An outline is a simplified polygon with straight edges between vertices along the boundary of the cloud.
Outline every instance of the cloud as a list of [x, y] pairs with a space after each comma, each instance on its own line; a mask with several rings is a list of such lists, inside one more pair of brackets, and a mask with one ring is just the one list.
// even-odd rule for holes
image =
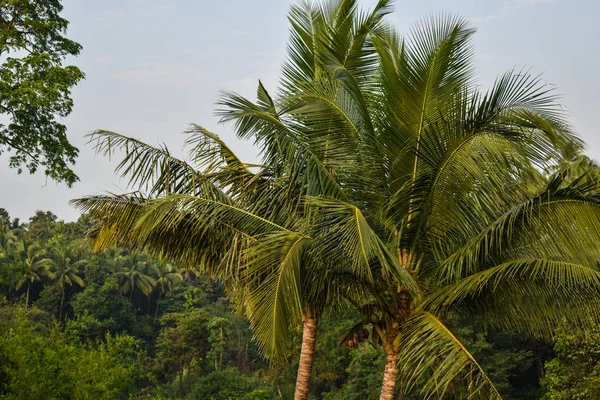
[[482, 23], [508, 18], [517, 11], [522, 9], [536, 6], [553, 2], [553, 0], [517, 0], [503, 7], [496, 12], [485, 16], [475, 17], [471, 17], [470, 20], [474, 23]]

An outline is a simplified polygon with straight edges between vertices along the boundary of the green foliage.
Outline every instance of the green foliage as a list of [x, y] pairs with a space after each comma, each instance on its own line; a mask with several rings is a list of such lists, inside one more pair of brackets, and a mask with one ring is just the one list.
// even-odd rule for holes
[[50, 398], [73, 399], [89, 398], [100, 399], [126, 399], [134, 390], [135, 377], [137, 372], [135, 367], [137, 346], [133, 338], [128, 336], [106, 336], [105, 341], [86, 344], [62, 332], [56, 327], [39, 327], [32, 323], [24, 313], [20, 313], [13, 326], [0, 337], [0, 365], [2, 381], [0, 391], [3, 398], [10, 399]]
[[[464, 322], [458, 324], [457, 333], [461, 340], [477, 360], [481, 360], [482, 368], [486, 371], [505, 400], [539, 398], [539, 386], [536, 381], [538, 379], [533, 351], [534, 343], [529, 337], [514, 333], [498, 332], [477, 332], [472, 325]], [[460, 388], [456, 391], [460, 394]]]
[[46, 243], [53, 234], [51, 231], [57, 220], [57, 216], [49, 211], [45, 211], [37, 210], [34, 216], [30, 217], [27, 232], [31, 239], [44, 243]]
[[[292, 396], [298, 362], [294, 357], [285, 365], [273, 367], [260, 356], [247, 319], [232, 312], [231, 305], [225, 296], [224, 285], [188, 270], [185, 280], [165, 280], [164, 295], [158, 284], [149, 299], [138, 291], [132, 299], [120, 292], [115, 272], [120, 270], [127, 249], [114, 249], [95, 255], [77, 247], [84, 224], [49, 221], [44, 231], [48, 231], [47, 246], [66, 245], [84, 262], [78, 264], [77, 273], [87, 282], [84, 287], [66, 286], [65, 309], [69, 310], [60, 327], [56, 326], [63, 291], [48, 278], [32, 285], [32, 307], [22, 314], [24, 288], [15, 292], [16, 280], [6, 280], [6, 299], [0, 309], [0, 336], [11, 345], [20, 346], [28, 352], [29, 340], [55, 338], [50, 344], [45, 342], [30, 364], [9, 365], [0, 374], [0, 390], [8, 391], [7, 378], [42, 363], [51, 371], [60, 371], [63, 364], [58, 357], [66, 357], [75, 362], [80, 355], [82, 368], [106, 381], [106, 376], [87, 365], [98, 351], [108, 352], [112, 361], [103, 358], [101, 365], [107, 368], [114, 362], [123, 374], [124, 396], [128, 393], [141, 399], [194, 398], [201, 395], [218, 397], [273, 399], [280, 390], [284, 399]], [[385, 356], [378, 347], [364, 342], [352, 350], [339, 345], [341, 337], [355, 325], [361, 314], [355, 310], [333, 309], [321, 316], [312, 380], [311, 396], [316, 399], [377, 399], [379, 394]], [[462, 319], [453, 317], [451, 326], [460, 340], [486, 371], [506, 400], [539, 398], [537, 362], [538, 353], [532, 355], [533, 342], [522, 334], [484, 333]], [[93, 387], [84, 380], [80, 389], [72, 389], [76, 383], [64, 383], [70, 390], [81, 390], [100, 398], [120, 395], [100, 385]], [[21, 383], [41, 391], [48, 374], [26, 375], [28, 382]], [[6, 257], [13, 260], [19, 252], [18, 236], [12, 236]], [[293, 352], [299, 351], [300, 330], [293, 328]], [[582, 342], [585, 338], [566, 326], [560, 335], [568, 333]], [[118, 338], [128, 338], [118, 350], [107, 350]], [[160, 261], [144, 254], [144, 260], [153, 268], [161, 265]], [[459, 384], [451, 391], [454, 396], [466, 395]], [[9, 274], [15, 270], [0, 262], [0, 272]], [[23, 225], [17, 233], [29, 237], [29, 225]], [[159, 319], [153, 323], [154, 308], [160, 303]], [[552, 365], [558, 358], [549, 363], [547, 378], [555, 376]], [[407, 400], [421, 399], [417, 392], [404, 395]], [[147, 273], [158, 281], [160, 277], [150, 267]], [[64, 390], [53, 384], [47, 390]], [[84, 371], [72, 378], [84, 379]], [[51, 350], [57, 353], [56, 357], [45, 354]], [[576, 377], [570, 374], [565, 380]]]
[[127, 332], [135, 336], [137, 328], [140, 324], [136, 315], [131, 305], [126, 298], [119, 296], [117, 280], [110, 278], [102, 283], [93, 283], [85, 288], [83, 291], [75, 295], [71, 303], [75, 317], [79, 318], [90, 317], [97, 322], [97, 336], [102, 337], [106, 332], [118, 333]]
[[257, 378], [244, 377], [231, 370], [213, 372], [197, 380], [190, 392], [185, 398], [188, 399], [225, 400], [265, 400], [278, 399], [272, 389], [267, 389]]
[[37, 1], [33, 0], [1, 0], [0, 6], [0, 114], [9, 117], [9, 124], [0, 124], [0, 153], [9, 150], [14, 151], [9, 164], [20, 172], [24, 169], [34, 172], [41, 166], [50, 178], [72, 185], [78, 178], [69, 166], [75, 162], [78, 150], [67, 141], [66, 126], [57, 120], [68, 116], [72, 110], [71, 88], [85, 76], [77, 67], [62, 65], [66, 57], [78, 55], [81, 49], [79, 44], [64, 37], [69, 22], [61, 17], [62, 7], [60, 0]]
[[332, 390], [323, 394], [323, 400], [339, 400], [364, 399], [375, 400], [379, 398], [385, 360], [384, 354], [366, 343], [351, 351], [351, 358], [343, 371], [347, 375], [343, 381], [344, 384], [339, 387], [333, 387]]
[[554, 349], [556, 353], [556, 357], [545, 364], [546, 374], [541, 381], [545, 391], [543, 399], [548, 400], [565, 400], [569, 399], [590, 400], [600, 398], [600, 326], [596, 325], [592, 328], [583, 331], [573, 330], [570, 324], [566, 321], [557, 331]]
[[183, 383], [184, 375], [188, 373], [197, 374], [205, 370], [206, 366], [206, 356], [210, 350], [209, 341], [209, 332], [207, 327], [208, 317], [204, 310], [197, 309], [183, 313], [166, 314], [161, 319], [162, 328], [156, 340], [156, 353], [160, 360], [159, 372], [171, 379], [177, 379], [178, 385], [177, 393], [181, 396], [183, 392]]

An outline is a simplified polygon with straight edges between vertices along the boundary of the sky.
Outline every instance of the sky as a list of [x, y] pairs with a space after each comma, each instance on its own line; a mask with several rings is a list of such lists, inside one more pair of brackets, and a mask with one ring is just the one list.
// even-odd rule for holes
[[[71, 188], [47, 180], [43, 173], [18, 175], [16, 170], [8, 168], [7, 156], [0, 156], [0, 206], [25, 222], [37, 210], [50, 210], [60, 218], [69, 221], [77, 219], [79, 212], [67, 204], [70, 199], [87, 195], [123, 191], [126, 183], [113, 173], [118, 159], [111, 160], [96, 154], [84, 135], [96, 129], [105, 129], [135, 137], [152, 144], [165, 143], [174, 154], [182, 156], [183, 132], [190, 123], [197, 123], [220, 135], [243, 159], [256, 161], [256, 152], [251, 143], [237, 140], [230, 126], [219, 124], [214, 112], [219, 90], [231, 90], [254, 99], [259, 78], [269, 91], [275, 91], [281, 64], [285, 56], [288, 31], [287, 13], [293, 0], [102, 0], [63, 0], [65, 18], [70, 21], [67, 37], [82, 43], [83, 51], [78, 58], [68, 60], [85, 71], [86, 79], [73, 90], [74, 110], [63, 122], [67, 125], [69, 139], [80, 151], [75, 170], [81, 180]], [[474, 39], [476, 68], [479, 81], [483, 87], [491, 86], [495, 77], [512, 68], [527, 68], [557, 88], [574, 129], [587, 143], [587, 155], [600, 161], [600, 136], [594, 120], [600, 109], [600, 75], [597, 70], [600, 59], [600, 2], [593, 0], [396, 0], [394, 13], [386, 18], [402, 33], [408, 33], [411, 25], [430, 14], [449, 12], [467, 17], [477, 29]], [[361, 7], [371, 8], [376, 0], [361, 0]]]

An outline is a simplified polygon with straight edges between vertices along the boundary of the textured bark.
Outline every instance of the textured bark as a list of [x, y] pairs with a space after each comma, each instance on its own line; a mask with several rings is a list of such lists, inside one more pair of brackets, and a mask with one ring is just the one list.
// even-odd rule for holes
[[395, 394], [396, 384], [398, 375], [397, 364], [397, 354], [388, 354], [386, 359], [386, 363], [385, 367], [380, 400], [394, 400]]
[[318, 322], [318, 318], [307, 317], [303, 317], [303, 331], [301, 352], [297, 377], [294, 400], [304, 400], [308, 399], [310, 385], [309, 384], [314, 357]]

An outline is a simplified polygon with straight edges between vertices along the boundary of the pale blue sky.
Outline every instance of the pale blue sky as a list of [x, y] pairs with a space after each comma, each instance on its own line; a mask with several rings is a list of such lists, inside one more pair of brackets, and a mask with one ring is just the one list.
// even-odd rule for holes
[[[109, 129], [153, 143], [164, 142], [174, 151], [180, 151], [184, 137], [180, 134], [190, 122], [198, 123], [221, 135], [242, 156], [252, 159], [255, 154], [250, 144], [235, 140], [227, 126], [219, 126], [212, 112], [219, 89], [233, 90], [253, 98], [258, 79], [274, 91], [287, 39], [287, 13], [291, 0], [199, 0], [64, 0], [66, 18], [71, 22], [69, 36], [83, 45], [83, 53], [74, 61], [86, 73], [87, 79], [74, 91], [75, 109], [66, 121], [71, 141], [81, 150], [75, 170], [82, 180], [71, 189], [45, 180], [43, 175], [18, 175], [7, 167], [6, 158], [0, 158], [0, 204], [14, 216], [26, 219], [37, 209], [50, 210], [65, 220], [77, 219], [78, 212], [67, 205], [68, 200], [83, 195], [120, 190], [119, 179], [113, 173], [114, 163], [95, 155], [82, 136], [97, 128]], [[599, 2], [591, 0], [449, 0], [397, 0], [394, 13], [387, 18], [404, 34], [412, 22], [432, 13], [448, 11], [471, 18], [478, 31], [474, 40], [479, 78], [482, 85], [489, 86], [496, 76], [513, 67], [530, 67], [533, 73], [543, 73], [544, 79], [558, 87], [575, 129], [588, 142], [588, 154], [600, 161], [600, 138], [593, 120], [600, 111], [600, 76], [597, 71], [600, 51]], [[363, 7], [373, 6], [375, 0], [362, 0]]]

